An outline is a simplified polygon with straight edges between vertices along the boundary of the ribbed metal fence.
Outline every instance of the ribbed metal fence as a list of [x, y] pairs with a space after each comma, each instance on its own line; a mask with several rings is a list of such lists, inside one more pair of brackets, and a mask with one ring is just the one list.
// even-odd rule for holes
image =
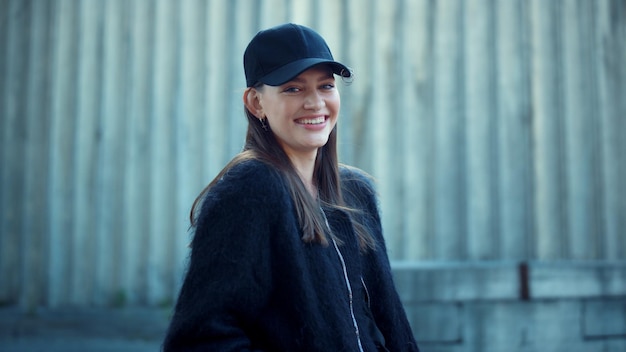
[[377, 178], [386, 235], [392, 260], [466, 261], [485, 260], [626, 260], [626, 125], [626, 2], [619, 0], [420, 0], [180, 1], [0, 0], [0, 158], [0, 301], [25, 305], [154, 304], [170, 302], [177, 290], [188, 251], [187, 214], [195, 195], [242, 146], [245, 128], [241, 100], [243, 90], [242, 53], [249, 39], [260, 29], [289, 20], [311, 26], [324, 35], [337, 58], [355, 69], [356, 81], [342, 87], [342, 115], [339, 122], [341, 161], [364, 168]]

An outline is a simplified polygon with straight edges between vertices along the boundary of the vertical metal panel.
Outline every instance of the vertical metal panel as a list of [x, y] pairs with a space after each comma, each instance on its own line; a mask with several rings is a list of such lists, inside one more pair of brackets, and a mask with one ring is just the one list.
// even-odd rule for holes
[[24, 93], [19, 91], [25, 88], [19, 76], [24, 74], [22, 66], [25, 47], [20, 43], [18, 34], [25, 25], [24, 11], [20, 11], [21, 5], [18, 1], [4, 2], [4, 8], [1, 25], [3, 40], [0, 46], [3, 54], [2, 59], [5, 66], [1, 71], [4, 82], [0, 83], [1, 90], [0, 103], [2, 141], [0, 153], [2, 161], [1, 179], [3, 183], [0, 187], [0, 204], [3, 208], [0, 212], [0, 229], [2, 236], [0, 240], [1, 248], [0, 265], [2, 265], [2, 285], [0, 285], [0, 298], [7, 300], [20, 294], [20, 286], [21, 282], [20, 273], [21, 269], [20, 248], [20, 223], [19, 219], [21, 202], [20, 192], [22, 185], [21, 180], [16, 180], [14, 175], [23, 173], [20, 134], [21, 126], [18, 111], [18, 98]]
[[433, 79], [431, 54], [432, 34], [430, 19], [431, 4], [425, 0], [420, 1], [403, 1], [402, 14], [396, 19], [402, 27], [399, 31], [405, 34], [403, 44], [398, 45], [401, 51], [401, 60], [396, 68], [394, 77], [407, 77], [396, 83], [400, 86], [400, 108], [398, 112], [400, 120], [399, 126], [401, 130], [398, 135], [401, 140], [400, 151], [411, 157], [404, 157], [400, 164], [405, 165], [400, 170], [403, 174], [402, 188], [404, 193], [402, 207], [398, 210], [403, 225], [403, 235], [400, 239], [402, 251], [401, 258], [411, 260], [431, 258], [432, 252], [430, 236], [432, 232], [432, 204], [429, 184], [432, 180], [429, 176], [431, 168], [430, 147], [432, 143], [431, 130], [433, 122], [432, 109], [432, 83]]
[[582, 15], [591, 11], [589, 2], [574, 0], [563, 1], [562, 15], [563, 56], [568, 58], [563, 61], [563, 87], [564, 145], [566, 149], [565, 162], [568, 200], [566, 217], [568, 222], [569, 239], [568, 257], [575, 259], [592, 259], [598, 255], [598, 241], [594, 240], [594, 232], [598, 227], [598, 195], [595, 191], [599, 181], [594, 172], [598, 169], [597, 158], [597, 119], [589, 118], [596, 110], [594, 85], [589, 74], [589, 57], [587, 56], [591, 49], [589, 17]]
[[10, 170], [7, 161], [7, 152], [9, 145], [9, 141], [7, 133], [8, 110], [6, 108], [6, 92], [10, 83], [7, 72], [9, 67], [7, 54], [9, 50], [8, 43], [10, 17], [12, 13], [9, 0], [0, 0], [0, 5], [3, 10], [0, 14], [0, 53], [0, 77], [5, 77], [0, 83], [0, 165], [2, 165], [0, 172], [0, 275], [3, 279], [0, 289], [0, 301], [9, 301], [9, 297], [13, 297], [16, 295], [11, 293], [11, 281], [13, 280], [10, 273], [15, 267], [8, 255], [7, 247], [12, 242], [7, 230], [7, 213], [6, 209], [8, 202], [7, 192], [9, 181], [9, 174]]
[[314, 27], [327, 39], [335, 57], [355, 69], [357, 78], [350, 86], [339, 83], [343, 106], [339, 126], [341, 159], [376, 176], [389, 255], [396, 260], [624, 259], [626, 255], [626, 185], [626, 143], [620, 134], [626, 129], [626, 39], [625, 3], [617, 0], [506, 1], [502, 0], [438, 1], [421, 0], [365, 1], [349, 0], [171, 1], [0, 0], [0, 157], [0, 300], [24, 305], [155, 304], [170, 302], [178, 290], [188, 251], [187, 215], [194, 197], [242, 147], [246, 125], [241, 99], [245, 86], [241, 57], [248, 40], [260, 29], [290, 20]]
[[495, 225], [499, 207], [495, 186], [499, 171], [495, 166], [498, 161], [494, 154], [497, 150], [494, 146], [497, 135], [496, 130], [499, 121], [495, 119], [493, 104], [497, 99], [493, 78], [497, 73], [494, 69], [494, 16], [492, 10], [492, 0], [473, 0], [465, 2], [464, 21], [464, 56], [465, 73], [464, 88], [466, 96], [465, 111], [466, 158], [467, 164], [465, 175], [467, 187], [467, 210], [466, 214], [468, 257], [475, 260], [492, 258], [499, 248]]
[[[346, 46], [342, 58], [336, 58], [342, 60], [354, 71], [356, 83], [348, 85], [339, 84], [342, 102], [340, 121], [338, 121], [338, 127], [341, 138], [338, 139], [339, 151], [343, 157], [343, 161], [347, 163], [364, 165], [369, 152], [368, 144], [365, 137], [367, 107], [369, 108], [367, 102], [371, 97], [371, 92], [368, 88], [367, 80], [361, 77], [366, 75], [371, 66], [369, 34], [368, 2], [356, 0], [348, 0], [345, 9], [350, 15], [350, 21], [346, 20], [343, 46]], [[360, 67], [355, 67], [356, 61], [360, 62]], [[344, 13], [343, 17], [348, 16]]]
[[534, 223], [532, 215], [533, 194], [531, 150], [532, 106], [531, 108], [529, 82], [531, 81], [529, 43], [528, 2], [521, 0], [514, 1], [496, 1], [497, 27], [496, 31], [497, 41], [496, 65], [497, 71], [497, 97], [498, 143], [499, 189], [498, 194], [500, 198], [499, 218], [494, 220], [499, 222], [498, 234], [501, 246], [499, 254], [494, 257], [518, 260], [531, 257], [534, 238]]
[[128, 23], [127, 11], [122, 0], [106, 1], [103, 11], [104, 20], [102, 78], [102, 101], [98, 117], [100, 130], [98, 141], [98, 160], [96, 186], [99, 197], [96, 206], [98, 219], [96, 233], [97, 238], [96, 293], [96, 303], [109, 303], [115, 300], [120, 291], [119, 285], [122, 268], [120, 266], [122, 255], [122, 225], [126, 216], [121, 205], [126, 188], [123, 182], [124, 170], [127, 164], [125, 151], [124, 122], [126, 114], [126, 103], [127, 85], [125, 81], [127, 75], [126, 48], [125, 41]]
[[202, 156], [202, 145], [205, 141], [205, 136], [195, 132], [198, 126], [204, 126], [205, 112], [204, 96], [206, 87], [205, 75], [206, 53], [204, 46], [197, 44], [206, 42], [206, 30], [202, 29], [206, 21], [206, 2], [198, 0], [185, 2], [181, 4], [180, 25], [181, 58], [180, 73], [180, 97], [177, 102], [176, 121], [176, 183], [177, 187], [176, 202], [174, 245], [176, 251], [173, 260], [175, 285], [179, 283], [183, 272], [189, 239], [185, 234], [188, 223], [190, 206], [194, 200], [199, 190], [204, 186], [202, 180], [202, 163], [198, 162], [198, 158]]
[[149, 235], [147, 264], [148, 268], [147, 276], [148, 294], [147, 298], [149, 303], [156, 304], [169, 297], [168, 292], [172, 284], [172, 276], [169, 272], [172, 263], [168, 253], [171, 248], [173, 236], [177, 234], [173, 221], [175, 193], [175, 181], [173, 163], [175, 159], [174, 151], [175, 121], [175, 107], [176, 101], [179, 97], [179, 85], [177, 81], [177, 70], [180, 64], [178, 54], [180, 49], [175, 30], [179, 25], [178, 6], [170, 1], [162, 0], [156, 2], [155, 16], [154, 59], [154, 83], [151, 91], [152, 97], [150, 153], [151, 162], [150, 167], [150, 173], [152, 180], [150, 191], [151, 197], [149, 205], [151, 226]]
[[451, 259], [465, 259], [467, 256], [465, 240], [466, 235], [465, 218], [465, 199], [463, 181], [463, 161], [465, 145], [464, 130], [464, 114], [463, 47], [463, 37], [458, 34], [464, 31], [462, 24], [464, 2], [450, 0], [436, 2], [434, 70], [437, 76], [434, 86], [434, 112], [435, 123], [433, 133], [435, 137], [434, 162], [435, 173], [434, 178], [434, 214], [435, 258], [440, 260]]
[[49, 121], [46, 114], [49, 108], [49, 93], [47, 80], [50, 71], [47, 61], [40, 58], [50, 56], [49, 34], [50, 20], [48, 13], [50, 9], [50, 2], [32, 2], [32, 10], [30, 14], [29, 39], [28, 69], [25, 73], [25, 82], [27, 86], [26, 95], [22, 98], [26, 106], [24, 119], [26, 124], [25, 139], [25, 161], [24, 178], [25, 186], [23, 196], [25, 204], [22, 210], [18, 209], [22, 223], [20, 256], [22, 257], [21, 280], [22, 291], [20, 297], [23, 306], [45, 304], [42, 293], [46, 291], [47, 283], [44, 269], [47, 264], [46, 245], [45, 235], [48, 224], [46, 214], [47, 210], [46, 187], [46, 181], [48, 177], [48, 160], [46, 152], [49, 145], [48, 133]]
[[150, 187], [152, 183], [149, 176], [150, 164], [150, 147], [152, 99], [151, 90], [155, 73], [154, 68], [154, 23], [155, 2], [135, 1], [130, 3], [129, 14], [131, 18], [128, 39], [129, 74], [127, 82], [129, 87], [127, 94], [128, 103], [125, 130], [127, 162], [125, 173], [126, 190], [124, 194], [123, 207], [126, 214], [123, 233], [126, 242], [123, 251], [124, 270], [121, 284], [130, 303], [147, 302], [148, 289], [147, 278], [149, 269], [147, 264], [150, 236], [152, 229], [149, 208], [151, 198]]
[[606, 238], [604, 249], [607, 258], [613, 259], [626, 257], [626, 215], [626, 186], [623, 182], [626, 178], [626, 143], [622, 135], [626, 128], [626, 98], [626, 89], [624, 82], [626, 75], [626, 69], [623, 64], [626, 53], [626, 45], [624, 41], [626, 34], [626, 24], [624, 20], [626, 8], [626, 4], [618, 1], [603, 0], [594, 3], [596, 8], [595, 29], [596, 33], [595, 40], [597, 46], [594, 51], [597, 58], [595, 69], [595, 75], [598, 79], [599, 102], [598, 107], [598, 114], [601, 126], [601, 147], [603, 161], [601, 171], [603, 176], [602, 183], [604, 185], [603, 222]]
[[[256, 2], [253, 5], [248, 2], [243, 1], [242, 6], [250, 8], [255, 14], [253, 18], [257, 19], [256, 23], [249, 23], [245, 25], [251, 25], [259, 29], [266, 28], [276, 25], [276, 24], [286, 22], [291, 17], [289, 11], [289, 7], [298, 7], [303, 5], [306, 7], [310, 3], [307, 1], [271, 0], [263, 0]], [[295, 15], [306, 16], [311, 13], [305, 9], [299, 9]], [[298, 18], [297, 21], [301, 23], [305, 23], [304, 18]], [[258, 11], [254, 11], [254, 6], [258, 6]]]
[[[377, 102], [375, 98], [371, 101], [371, 114], [368, 118], [370, 139], [365, 142], [371, 144], [372, 170], [379, 170], [379, 176], [388, 179], [393, 182], [377, 184], [381, 194], [380, 201], [381, 208], [389, 209], [393, 203], [401, 207], [402, 201], [398, 197], [398, 190], [401, 185], [401, 172], [392, 172], [398, 161], [398, 141], [395, 137], [401, 118], [397, 113], [399, 108], [397, 104], [399, 91], [398, 85], [388, 86], [389, 78], [397, 74], [396, 67], [399, 57], [399, 49], [393, 39], [397, 34], [396, 19], [402, 1], [396, 1], [385, 4], [376, 2], [371, 9], [373, 13], [371, 30], [373, 51], [373, 66], [371, 71], [367, 72], [367, 79], [371, 80], [370, 88], [374, 97], [378, 97], [381, 101]], [[397, 221], [399, 217], [398, 212], [390, 212], [385, 215], [390, 220], [388, 224], [388, 231], [395, 233], [396, 237], [387, 241], [388, 251], [391, 258], [401, 258], [401, 247], [397, 246], [402, 235], [402, 224]]]
[[236, 119], [240, 117], [228, 113], [226, 108], [227, 98], [224, 94], [226, 90], [226, 82], [230, 79], [225, 64], [224, 54], [226, 50], [225, 46], [230, 37], [223, 32], [229, 20], [228, 13], [230, 2], [220, 2], [214, 3], [207, 8], [208, 16], [207, 41], [207, 92], [206, 96], [207, 102], [207, 120], [204, 143], [206, 150], [206, 157], [208, 166], [205, 175], [205, 184], [209, 182], [228, 160], [227, 154], [222, 146], [226, 145], [227, 134], [229, 119]]
[[[382, 209], [391, 209], [397, 200], [396, 188], [398, 172], [395, 172], [395, 158], [393, 153], [397, 152], [393, 137], [394, 126], [398, 124], [398, 118], [394, 104], [395, 100], [392, 94], [397, 94], [397, 87], [385, 85], [388, 78], [396, 73], [393, 69], [394, 59], [393, 25], [395, 12], [394, 10], [395, 2], [386, 3], [374, 2], [372, 10], [375, 15], [371, 19], [369, 31], [371, 36], [370, 53], [375, 64], [367, 72], [368, 79], [371, 83], [369, 89], [371, 89], [372, 99], [367, 103], [372, 106], [368, 110], [368, 138], [367, 143], [371, 145], [369, 149], [372, 170], [377, 170], [378, 177], [392, 181], [377, 184], [381, 195], [380, 200]], [[397, 212], [386, 212], [385, 217], [390, 220], [387, 224], [387, 230], [396, 234], [401, 234], [401, 225], [397, 220]], [[389, 240], [390, 257], [399, 258], [398, 247], [395, 238]]]
[[[100, 192], [96, 189], [98, 150], [100, 129], [98, 118], [102, 103], [100, 99], [102, 87], [99, 83], [103, 78], [102, 62], [103, 48], [102, 37], [104, 29], [102, 14], [104, 8], [97, 3], [91, 4], [83, 2], [78, 5], [79, 17], [79, 25], [78, 52], [81, 58], [78, 64], [76, 103], [77, 108], [76, 133], [74, 138], [78, 147], [74, 150], [76, 161], [74, 167], [74, 172], [76, 179], [74, 183], [75, 191], [72, 202], [77, 205], [73, 212], [72, 246], [73, 260], [80, 260], [80, 256], [90, 258], [97, 258], [98, 250], [96, 239], [97, 227], [96, 200]], [[71, 284], [71, 302], [78, 304], [85, 304], [90, 302], [95, 290], [94, 270], [95, 266], [94, 260], [84, 261], [84, 268], [76, 273], [69, 279]]]
[[8, 10], [13, 14], [9, 20], [8, 26], [7, 55], [7, 64], [12, 65], [12, 69], [6, 72], [8, 78], [17, 80], [16, 84], [6, 86], [4, 92], [4, 111], [7, 113], [3, 132], [8, 144], [3, 145], [3, 161], [7, 166], [5, 177], [14, 181], [3, 189], [3, 202], [6, 207], [3, 213], [4, 222], [2, 230], [10, 238], [2, 245], [7, 245], [7, 261], [18, 269], [13, 272], [7, 272], [9, 289], [14, 294], [18, 292], [30, 294], [33, 288], [23, 279], [28, 258], [25, 254], [25, 241], [33, 237], [24, 238], [22, 234], [26, 228], [22, 218], [24, 208], [29, 206], [30, 200], [24, 198], [23, 195], [28, 186], [28, 180], [23, 177], [17, 179], [13, 177], [15, 172], [23, 174], [29, 164], [26, 160], [28, 143], [31, 137], [28, 122], [24, 117], [28, 111], [27, 103], [22, 99], [29, 91], [28, 81], [24, 79], [28, 71], [28, 60], [32, 53], [28, 42], [20, 40], [15, 34], [24, 31], [24, 35], [30, 35], [31, 31], [25, 30], [33, 22], [32, 14], [24, 9], [24, 4], [13, 2]]
[[563, 167], [564, 150], [563, 143], [562, 80], [562, 54], [559, 47], [561, 43], [559, 25], [562, 18], [560, 14], [560, 1], [532, 1], [531, 6], [533, 24], [532, 29], [532, 47], [533, 83], [532, 87], [533, 119], [533, 142], [536, 192], [535, 209], [537, 240], [537, 256], [541, 259], [550, 259], [563, 258], [567, 244], [564, 207], [568, 203], [561, 201], [565, 198], [564, 186], [567, 182]]
[[[402, 169], [396, 170], [393, 165], [403, 165], [406, 156], [402, 137], [399, 138], [409, 126], [405, 122], [407, 108], [403, 103], [404, 98], [403, 93], [404, 86], [400, 81], [388, 88], [383, 96], [390, 104], [388, 112], [389, 120], [389, 126], [386, 147], [382, 149], [386, 152], [386, 164], [385, 169], [390, 171], [386, 175], [391, 186], [388, 190], [389, 199], [396, 210], [386, 214], [393, 226], [388, 229], [395, 234], [394, 238], [390, 238], [388, 242], [391, 250], [392, 258], [405, 258], [406, 238], [406, 224], [403, 220], [404, 212], [399, 209], [407, 209], [405, 188], [403, 182], [405, 174]], [[389, 37], [382, 37], [382, 41], [387, 41], [392, 44], [390, 50], [385, 75], [387, 81], [392, 77], [401, 77], [405, 74], [408, 62], [405, 53], [408, 48], [408, 37], [411, 33], [404, 30], [404, 23], [401, 19], [406, 11], [406, 1], [397, 1], [394, 7], [390, 7], [391, 16], [389, 27]]]
[[[77, 62], [79, 57], [77, 51], [78, 21], [77, 8], [74, 1], [63, 0], [55, 3], [53, 11], [54, 30], [51, 86], [52, 88], [50, 143], [50, 179], [49, 192], [50, 206], [49, 213], [50, 219], [48, 281], [50, 284], [49, 288], [48, 303], [52, 305], [67, 304], [71, 302], [70, 286], [65, 283], [72, 278], [81, 267], [72, 262], [73, 254], [72, 240], [73, 236], [73, 216], [76, 205], [73, 201], [76, 181], [73, 171], [75, 163], [74, 159], [76, 124], [77, 119], [74, 98], [77, 94]], [[93, 257], [86, 262], [87, 268], [91, 268]]]

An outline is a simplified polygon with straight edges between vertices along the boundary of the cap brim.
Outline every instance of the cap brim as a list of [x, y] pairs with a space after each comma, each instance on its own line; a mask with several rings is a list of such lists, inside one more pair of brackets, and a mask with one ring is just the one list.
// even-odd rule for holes
[[260, 78], [259, 81], [270, 86], [278, 86], [288, 82], [306, 70], [316, 65], [322, 64], [326, 64], [330, 66], [335, 74], [345, 77], [352, 77], [352, 72], [348, 67], [338, 62], [330, 60], [318, 58], [308, 58], [296, 61], [295, 61], [283, 66]]

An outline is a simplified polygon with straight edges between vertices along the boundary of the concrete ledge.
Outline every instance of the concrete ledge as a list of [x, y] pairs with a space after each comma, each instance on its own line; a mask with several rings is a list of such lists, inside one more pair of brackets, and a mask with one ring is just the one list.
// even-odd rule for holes
[[561, 298], [581, 298], [626, 296], [626, 261], [591, 261], [587, 262], [574, 261], [570, 262], [529, 262], [530, 292], [532, 298], [542, 299]]
[[408, 303], [415, 302], [456, 301], [506, 299], [518, 299], [519, 293], [518, 262], [477, 262], [473, 263], [461, 262], [454, 263], [420, 262], [394, 262], [392, 265], [396, 286], [403, 301]]
[[626, 261], [605, 261], [531, 262], [525, 263], [489, 261], [491, 262], [393, 262], [392, 267], [398, 292], [404, 302], [449, 302], [477, 300], [511, 300], [613, 297], [626, 297]]

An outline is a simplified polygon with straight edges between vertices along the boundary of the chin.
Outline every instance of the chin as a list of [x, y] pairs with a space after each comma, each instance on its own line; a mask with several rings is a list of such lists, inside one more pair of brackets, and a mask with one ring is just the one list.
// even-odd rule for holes
[[328, 141], [328, 138], [322, 141], [319, 141], [315, 143], [312, 144], [316, 147], [314, 148], [320, 148], [326, 145]]

